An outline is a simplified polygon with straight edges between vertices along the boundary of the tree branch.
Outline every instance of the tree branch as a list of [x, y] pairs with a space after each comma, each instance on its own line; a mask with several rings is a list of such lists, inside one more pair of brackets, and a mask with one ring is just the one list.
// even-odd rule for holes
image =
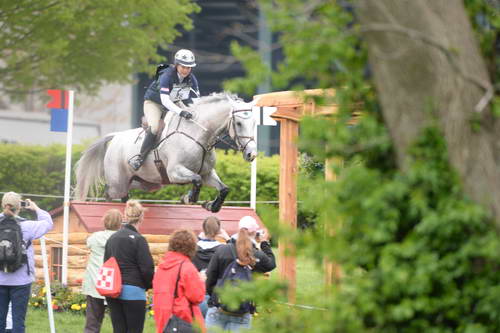
[[452, 66], [460, 75], [465, 80], [472, 83], [485, 91], [485, 92], [474, 108], [475, 112], [480, 113], [484, 110], [491, 101], [494, 95], [494, 86], [488, 82], [477, 78], [464, 72], [463, 70], [456, 61], [454, 54], [450, 51], [446, 45], [444, 45], [439, 41], [417, 30], [407, 28], [397, 24], [373, 23], [367, 25], [363, 25], [359, 28], [361, 33], [379, 32], [386, 32], [397, 33], [422, 42], [432, 46], [442, 52], [446, 57]]

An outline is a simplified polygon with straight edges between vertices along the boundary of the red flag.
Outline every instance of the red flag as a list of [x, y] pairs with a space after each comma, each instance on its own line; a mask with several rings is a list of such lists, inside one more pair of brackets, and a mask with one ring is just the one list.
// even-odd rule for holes
[[51, 96], [51, 100], [46, 104], [46, 107], [54, 109], [68, 109], [69, 101], [69, 91], [61, 90], [56, 90], [50, 89], [52, 90], [47, 90], [47, 95]]

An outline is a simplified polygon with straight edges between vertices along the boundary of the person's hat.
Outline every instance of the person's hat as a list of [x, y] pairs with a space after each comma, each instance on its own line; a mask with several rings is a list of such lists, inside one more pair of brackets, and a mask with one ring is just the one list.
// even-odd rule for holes
[[243, 229], [243, 228], [247, 229], [249, 233], [256, 232], [259, 228], [259, 226], [254, 218], [250, 216], [245, 216], [241, 218], [239, 222], [239, 229]]
[[8, 205], [10, 205], [13, 209], [11, 210], [18, 211], [20, 210], [21, 200], [21, 196], [18, 194], [14, 192], [8, 192], [3, 195], [2, 200], [2, 208], [4, 208]]

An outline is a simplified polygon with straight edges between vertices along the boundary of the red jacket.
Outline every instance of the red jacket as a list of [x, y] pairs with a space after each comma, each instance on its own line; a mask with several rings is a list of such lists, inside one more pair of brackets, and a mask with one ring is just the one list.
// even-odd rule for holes
[[[198, 305], [204, 300], [205, 294], [205, 284], [200, 278], [199, 273], [188, 257], [180, 253], [169, 251], [165, 253], [161, 263], [159, 264], [153, 280], [153, 302], [154, 318], [156, 322], [157, 333], [161, 333], [171, 317], [173, 308], [173, 313], [182, 319], [192, 323], [193, 319], [192, 312], [194, 315], [196, 324], [200, 326], [205, 333], [203, 317]], [[172, 306], [175, 286], [179, 269], [181, 263], [183, 263], [180, 275], [177, 292], [178, 296]]]

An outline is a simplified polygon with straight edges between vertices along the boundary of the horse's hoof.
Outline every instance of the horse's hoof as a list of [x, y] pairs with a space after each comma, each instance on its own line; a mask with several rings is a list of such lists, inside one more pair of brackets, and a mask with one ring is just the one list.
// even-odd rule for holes
[[211, 211], [211, 209], [212, 203], [208, 201], [204, 201], [201, 206], [206, 209], [206, 210]]
[[213, 206], [213, 204], [210, 210], [212, 213], [216, 213], [220, 211], [221, 207], [221, 205], [219, 205]]
[[182, 196], [181, 195], [180, 202], [182, 204], [190, 204], [189, 199], [189, 195], [187, 194]]

